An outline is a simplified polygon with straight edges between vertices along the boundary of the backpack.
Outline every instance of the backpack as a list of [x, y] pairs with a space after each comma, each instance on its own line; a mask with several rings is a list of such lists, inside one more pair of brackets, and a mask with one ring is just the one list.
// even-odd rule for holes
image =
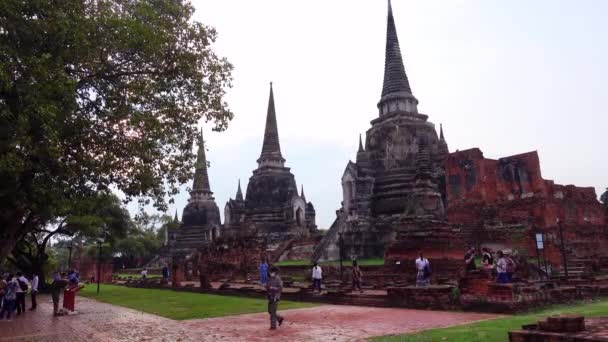
[[424, 259], [425, 265], [423, 270], [423, 274], [425, 278], [429, 278], [431, 276], [432, 272], [430, 265], [430, 264], [427, 259]]
[[516, 265], [513, 259], [509, 257], [506, 261], [506, 272], [509, 273], [514, 273], [515, 271]]
[[28, 285], [24, 282], [20, 280], [18, 280], [18, 282], [19, 286], [22, 291], [27, 291], [28, 289]]

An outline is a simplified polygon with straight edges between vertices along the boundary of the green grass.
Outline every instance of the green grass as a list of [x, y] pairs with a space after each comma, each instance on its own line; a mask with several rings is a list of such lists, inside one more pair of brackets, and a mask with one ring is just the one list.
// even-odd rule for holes
[[440, 329], [435, 329], [407, 335], [387, 336], [372, 338], [371, 341], [380, 342], [431, 342], [438, 341], [461, 342], [479, 341], [488, 342], [495, 342], [508, 341], [508, 332], [514, 330], [520, 329], [522, 325], [534, 323], [550, 315], [567, 314], [581, 314], [586, 317], [601, 316], [608, 315], [608, 300], [596, 301], [592, 303], [583, 303], [571, 305], [562, 305], [556, 306], [543, 310], [524, 314], [520, 314], [498, 319]]
[[[196, 293], [180, 292], [169, 290], [133, 288], [114, 285], [102, 285], [98, 296], [95, 285], [88, 285], [79, 292], [80, 295], [108, 303], [133, 309], [177, 320], [218, 317], [248, 313], [267, 312], [267, 301], [263, 299], [249, 298]], [[311, 307], [317, 304], [285, 301], [281, 301], [280, 310]]]
[[[285, 260], [276, 263], [273, 265], [280, 266], [312, 266], [311, 260]], [[362, 259], [358, 260], [359, 266], [377, 266], [384, 265], [384, 259], [380, 258], [372, 258], [368, 259]], [[321, 265], [325, 265], [338, 266], [340, 261], [326, 261], [324, 262], [320, 262]], [[352, 261], [348, 260], [344, 260], [342, 265], [348, 266], [352, 265]]]

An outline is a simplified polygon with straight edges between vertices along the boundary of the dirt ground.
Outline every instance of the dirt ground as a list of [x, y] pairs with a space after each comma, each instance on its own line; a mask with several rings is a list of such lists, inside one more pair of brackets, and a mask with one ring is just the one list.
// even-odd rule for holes
[[497, 317], [490, 314], [467, 313], [326, 305], [312, 308], [289, 310], [279, 312], [286, 318], [283, 324], [278, 330], [270, 331], [268, 313], [248, 314], [218, 318], [177, 321], [80, 297], [77, 304], [78, 314], [72, 316], [52, 317], [52, 305], [49, 297], [41, 296], [38, 311], [29, 311], [24, 315], [17, 317], [11, 322], [0, 321], [0, 341], [200, 341], [356, 341], [379, 335], [399, 334], [440, 327], [462, 324]]

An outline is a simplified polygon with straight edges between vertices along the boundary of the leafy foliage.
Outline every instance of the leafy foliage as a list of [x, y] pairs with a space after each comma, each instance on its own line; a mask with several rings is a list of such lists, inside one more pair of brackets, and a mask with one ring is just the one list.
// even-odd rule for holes
[[223, 99], [226, 88], [231, 86], [231, 65], [226, 59], [218, 57], [211, 47], [218, 35], [214, 29], [192, 20], [194, 10], [190, 2], [175, 0], [87, 0], [41, 1], [3, 0], [0, 4], [0, 174], [0, 260], [7, 256], [17, 241], [38, 227], [45, 227], [53, 223], [69, 203], [113, 187], [124, 193], [128, 200], [138, 197], [143, 205], [151, 200], [158, 209], [166, 209], [165, 195], [178, 193], [178, 186], [189, 179], [195, 158], [192, 149], [199, 120], [213, 121], [215, 130], [224, 130], [233, 116]]

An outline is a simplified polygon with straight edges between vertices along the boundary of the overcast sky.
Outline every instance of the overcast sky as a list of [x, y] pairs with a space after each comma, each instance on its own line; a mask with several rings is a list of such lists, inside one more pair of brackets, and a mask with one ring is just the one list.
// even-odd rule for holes
[[[607, 115], [608, 43], [608, 1], [597, 0], [561, 1], [527, 1], [393, 0], [393, 9], [404, 62], [413, 92], [420, 102], [418, 109], [437, 125], [442, 122], [450, 151], [479, 147], [487, 158], [498, 158], [535, 150], [539, 152], [543, 177], [560, 183], [595, 187], [599, 195], [608, 185]], [[244, 189], [260, 154], [268, 99], [268, 82], [273, 82], [281, 148], [299, 186], [304, 183], [306, 198], [315, 204], [319, 228], [329, 228], [341, 201], [340, 177], [349, 159], [354, 160], [359, 132], [364, 134], [378, 114], [376, 106], [382, 87], [387, 6], [386, 0], [309, 0], [305, 1], [265, 0], [193, 0], [196, 19], [217, 29], [219, 35], [215, 49], [234, 64], [234, 86], [226, 97], [235, 117], [227, 131], [220, 133], [211, 132], [211, 126], [204, 126], [211, 186], [222, 215], [225, 202], [235, 194], [239, 177]], [[170, 210], [171, 215], [178, 209], [180, 216], [188, 197], [185, 187]]]

